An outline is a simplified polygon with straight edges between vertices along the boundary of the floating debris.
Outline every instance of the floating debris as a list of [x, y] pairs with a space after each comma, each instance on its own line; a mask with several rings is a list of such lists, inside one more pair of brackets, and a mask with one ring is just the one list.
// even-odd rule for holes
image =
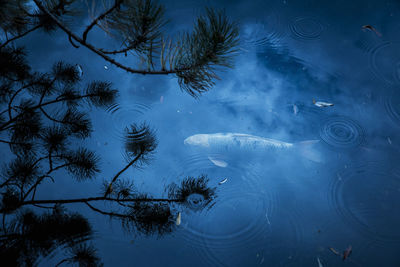
[[387, 140], [390, 145], [392, 145], [392, 142], [389, 136], [387, 139]]
[[319, 258], [320, 257], [317, 257], [318, 267], [323, 267], [323, 266]]
[[297, 115], [299, 111], [297, 105], [295, 104], [293, 104], [293, 111], [294, 115]]
[[315, 101], [317, 100], [313, 99], [313, 104], [318, 107], [327, 107], [334, 106], [334, 104], [332, 103], [325, 102], [319, 101]]
[[108, 66], [104, 65], [104, 69], [107, 70], [108, 70]]
[[79, 77], [82, 77], [83, 75], [83, 70], [81, 65], [79, 64], [77, 64], [75, 65], [78, 72]]
[[219, 185], [221, 185], [227, 182], [228, 180], [228, 178], [227, 178], [223, 179], [223, 180], [219, 182]]
[[333, 248], [331, 248], [333, 247], [329, 248], [334, 254], [340, 256], [340, 253]]
[[382, 37], [382, 34], [373, 27], [374, 26], [368, 25], [364, 25], [363, 27], [362, 25], [362, 29], [366, 29], [371, 31], [375, 33], [378, 37]]
[[343, 258], [342, 256], [343, 261], [345, 260], [351, 255], [352, 251], [352, 246], [349, 246], [343, 253]]
[[179, 212], [177, 217], [176, 220], [176, 224], [178, 227], [181, 223], [181, 212]]
[[219, 167], [220, 167], [224, 168], [228, 166], [228, 163], [222, 160], [216, 159], [212, 157], [209, 156], [208, 159], [215, 165]]
[[268, 224], [271, 225], [268, 215], [268, 212], [265, 214]]

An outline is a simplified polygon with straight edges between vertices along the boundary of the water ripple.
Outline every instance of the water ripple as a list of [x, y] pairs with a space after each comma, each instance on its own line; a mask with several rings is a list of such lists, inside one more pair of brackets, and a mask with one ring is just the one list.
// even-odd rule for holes
[[145, 113], [151, 109], [151, 106], [141, 103], [131, 103], [128, 105], [124, 105], [116, 104], [109, 106], [106, 110], [108, 116], [109, 116], [108, 120], [111, 121], [112, 126], [111, 127], [111, 134], [118, 140], [123, 140], [125, 133], [125, 129], [130, 125], [138, 122], [138, 118], [142, 117]]
[[383, 99], [385, 110], [390, 119], [397, 125], [400, 126], [400, 93], [396, 87], [397, 90], [395, 91], [391, 94], [385, 94], [383, 98]]
[[302, 17], [298, 17], [292, 21], [292, 22], [289, 26], [289, 28], [291, 32], [293, 38], [301, 40], [315, 40], [320, 39], [325, 27], [324, 26], [318, 18], [308, 16], [304, 16]]
[[320, 129], [320, 138], [328, 145], [333, 148], [340, 149], [348, 149], [355, 148], [359, 146], [363, 143], [365, 134], [364, 135], [364, 130], [358, 123], [348, 117], [340, 116], [328, 118]]
[[246, 49], [250, 48], [267, 47], [278, 47], [282, 46], [282, 41], [286, 34], [286, 29], [283, 24], [282, 19], [278, 11], [273, 11], [264, 17], [262, 21], [258, 21], [245, 24], [242, 29], [241, 34], [241, 39], [243, 43], [243, 48]]
[[391, 84], [400, 84], [400, 43], [385, 42], [378, 45], [374, 48], [369, 51], [369, 63], [371, 70], [375, 76], [384, 82]]
[[[270, 232], [270, 226], [274, 218], [277, 202], [273, 192], [267, 188], [264, 175], [257, 172], [258, 166], [249, 165], [231, 164], [224, 168], [217, 167], [207, 159], [208, 153], [189, 156], [187, 160], [181, 161], [180, 167], [174, 172], [180, 175], [170, 173], [170, 177], [183, 176], [196, 176], [200, 174], [207, 174], [210, 180], [209, 185], [217, 187], [217, 196], [213, 203], [206, 209], [197, 208], [201, 203], [201, 197], [192, 194], [190, 201], [189, 209], [182, 209], [182, 222], [176, 232], [201, 256], [208, 266], [224, 266], [224, 257], [228, 255], [233, 251], [245, 251], [250, 247], [256, 248], [262, 246]], [[222, 179], [228, 179], [224, 184], [218, 184]], [[191, 205], [195, 209], [190, 209]]]
[[387, 164], [374, 162], [370, 162], [360, 166], [350, 167], [343, 171], [338, 173], [330, 186], [329, 200], [332, 207], [347, 224], [354, 230], [359, 232], [363, 235], [372, 240], [376, 240], [380, 242], [400, 242], [400, 232], [398, 226], [400, 222], [400, 174], [399, 170], [388, 169]]

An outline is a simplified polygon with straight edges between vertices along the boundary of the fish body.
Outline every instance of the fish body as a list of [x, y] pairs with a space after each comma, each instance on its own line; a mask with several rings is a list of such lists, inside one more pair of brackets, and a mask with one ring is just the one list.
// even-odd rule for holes
[[[318, 140], [309, 140], [296, 143], [292, 143], [247, 134], [235, 133], [215, 133], [213, 134], [197, 134], [190, 136], [184, 140], [184, 144], [187, 145], [209, 148], [216, 148], [220, 147], [229, 148], [235, 148], [261, 151], [268, 150], [288, 150], [293, 148], [297, 148], [297, 151], [304, 157], [315, 162], [321, 162], [321, 155], [310, 147], [320, 141]], [[222, 165], [226, 162], [217, 162], [213, 159], [212, 163]]]
[[178, 227], [181, 223], [181, 212], [179, 212], [176, 219], [176, 224]]
[[317, 101], [313, 99], [313, 104], [318, 107], [326, 107], [335, 106], [333, 105], [335, 104], [326, 102], [318, 101]]
[[351, 255], [352, 251], [352, 246], [349, 246], [343, 253], [343, 258], [342, 256], [343, 261], [345, 260]]
[[199, 134], [193, 135], [185, 139], [184, 142], [185, 145], [191, 145], [204, 147], [219, 146], [225, 146], [247, 148], [280, 148], [285, 149], [293, 147], [292, 143], [285, 142], [273, 139], [266, 138], [252, 135], [237, 133], [216, 133], [212, 134]]

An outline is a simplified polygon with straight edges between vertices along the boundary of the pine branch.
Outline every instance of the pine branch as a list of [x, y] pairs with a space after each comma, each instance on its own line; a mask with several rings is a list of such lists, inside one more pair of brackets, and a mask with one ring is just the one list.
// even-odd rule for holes
[[43, 26], [40, 24], [37, 25], [30, 29], [20, 34], [13, 37], [14, 38], [9, 39], [4, 43], [0, 45], [0, 49], [4, 47], [9, 44], [9, 43], [14, 41], [25, 36], [30, 33], [38, 29]]
[[[40, 109], [42, 107], [53, 104], [65, 101], [68, 101], [72, 99], [58, 98], [56, 98], [56, 99], [36, 105], [37, 106], [30, 107], [30, 110]], [[10, 120], [4, 123], [0, 127], [0, 132], [5, 130], [9, 128], [7, 127], [14, 122], [20, 117], [24, 114], [22, 113], [19, 114]], [[85, 94], [87, 95], [82, 95], [78, 97], [73, 98], [73, 100], [75, 100], [87, 98], [92, 97], [97, 95], [91, 94]]]
[[64, 204], [79, 203], [83, 203], [95, 201], [100, 201], [121, 202], [159, 202], [178, 203], [186, 201], [184, 199], [180, 199], [158, 198], [133, 198], [121, 199], [105, 197], [90, 197], [88, 198], [67, 199], [49, 200], [37, 200], [25, 201], [21, 203], [21, 207], [23, 205], [44, 204]]
[[121, 174], [124, 172], [138, 160], [140, 159], [140, 158], [143, 154], [143, 152], [140, 152], [134, 159], [115, 175], [108, 187], [106, 193], [105, 191], [104, 197], [106, 197], [110, 194], [112, 190], [112, 186]]
[[87, 35], [92, 28], [97, 24], [97, 22], [103, 19], [109, 14], [115, 10], [122, 2], [122, 0], [115, 0], [114, 4], [111, 8], [107, 10], [96, 18], [92, 22], [89, 26], [88, 25], [85, 31], [84, 31], [82, 40], [86, 43]]
[[128, 67], [120, 63], [108, 56], [101, 52], [101, 50], [96, 48], [79, 37], [75, 34], [57, 18], [52, 14], [41, 4], [39, 0], [33, 0], [37, 6], [41, 11], [45, 13], [52, 18], [52, 19], [59, 27], [62, 30], [68, 35], [76, 41], [87, 48], [101, 57], [105, 60], [114, 65], [130, 73], [147, 75], [145, 74], [156, 75], [165, 75], [172, 74], [176, 73], [176, 70], [162, 71], [153, 71], [139, 70]]

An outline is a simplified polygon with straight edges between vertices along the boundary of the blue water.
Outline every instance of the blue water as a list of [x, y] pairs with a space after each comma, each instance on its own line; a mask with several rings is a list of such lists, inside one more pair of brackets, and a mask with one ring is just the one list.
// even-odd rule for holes
[[[171, 22], [166, 30], [173, 33], [190, 28], [195, 17], [207, 6], [225, 9], [230, 18], [238, 21], [241, 32], [240, 48], [235, 59], [235, 68], [219, 73], [221, 79], [211, 91], [196, 99], [181, 91], [174, 77], [136, 76], [117, 69], [84, 48], [73, 49], [62, 32], [50, 36], [36, 32], [19, 43], [29, 44], [29, 60], [37, 70], [45, 70], [56, 60], [68, 58], [68, 62], [82, 64], [85, 81], [109, 80], [120, 90], [119, 104], [104, 111], [93, 110], [91, 114], [95, 131], [85, 145], [101, 154], [102, 172], [95, 181], [73, 184], [67, 179], [59, 181], [62, 186], [43, 185], [39, 197], [76, 197], [98, 193], [104, 179], [112, 176], [125, 165], [122, 139], [124, 127], [131, 123], [146, 121], [155, 129], [159, 145], [149, 164], [126, 172], [124, 177], [132, 180], [139, 190], [165, 197], [164, 186], [188, 176], [207, 174], [211, 185], [217, 188], [217, 196], [209, 209], [174, 207], [175, 211], [182, 213], [182, 222], [172, 233], [161, 238], [125, 233], [118, 223], [78, 205], [72, 207], [88, 217], [95, 230], [94, 244], [106, 266], [318, 266], [318, 258], [323, 266], [400, 266], [400, 34], [400, 1], [282, 1], [163, 1]], [[202, 148], [183, 144], [190, 135], [228, 132], [248, 134], [293, 143], [309, 140], [320, 140], [317, 144], [290, 150], [217, 147]], [[341, 253], [351, 244], [353, 250], [351, 256], [344, 261], [329, 248]], [[312, 100], [334, 103], [332, 107], [317, 107]], [[42, 266], [50, 266], [59, 259], [42, 260]], [[208, 157], [227, 163], [225, 167], [217, 166]], [[309, 159], [307, 152], [312, 149], [319, 161]], [[96, 40], [104, 39], [104, 33], [98, 32], [92, 36]], [[362, 25], [371, 25], [379, 32], [363, 29]], [[226, 183], [218, 185], [226, 177]]]

